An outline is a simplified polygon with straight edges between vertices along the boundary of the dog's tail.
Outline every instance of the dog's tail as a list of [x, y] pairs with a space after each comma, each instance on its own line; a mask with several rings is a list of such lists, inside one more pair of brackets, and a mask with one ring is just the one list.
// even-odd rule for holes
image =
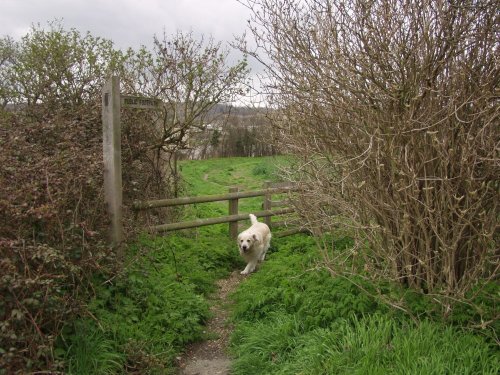
[[258, 223], [257, 217], [253, 214], [249, 214], [249, 215], [252, 225]]

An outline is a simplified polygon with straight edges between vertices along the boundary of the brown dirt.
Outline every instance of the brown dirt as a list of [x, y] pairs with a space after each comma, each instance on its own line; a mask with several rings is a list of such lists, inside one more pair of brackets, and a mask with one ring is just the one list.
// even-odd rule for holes
[[233, 271], [227, 279], [217, 281], [218, 291], [212, 298], [212, 302], [211, 311], [214, 317], [207, 323], [207, 334], [215, 338], [201, 342], [195, 343], [188, 347], [184, 355], [179, 358], [179, 375], [230, 375], [230, 360], [227, 354], [227, 349], [231, 332], [233, 327], [229, 324], [228, 319], [229, 313], [227, 308], [228, 304], [228, 295], [234, 291], [244, 276], [240, 275], [239, 271]]

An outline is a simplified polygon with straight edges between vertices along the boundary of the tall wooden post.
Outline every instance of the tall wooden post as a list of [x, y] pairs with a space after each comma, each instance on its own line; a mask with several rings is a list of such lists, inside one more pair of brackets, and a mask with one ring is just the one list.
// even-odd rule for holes
[[[266, 193], [264, 197], [263, 208], [263, 210], [267, 211], [272, 209], [272, 203], [271, 198], [272, 200], [271, 194], [267, 193]], [[268, 216], [264, 218], [264, 222], [270, 227], [271, 227], [271, 216]], [[263, 188], [265, 189], [269, 189], [271, 187], [271, 183], [267, 180], [264, 184]]]
[[122, 178], [121, 155], [121, 139], [120, 108], [121, 102], [119, 77], [113, 76], [108, 79], [103, 88], [102, 93], [102, 110], [103, 132], [104, 185], [105, 193], [105, 200], [111, 221], [110, 234], [112, 244], [118, 247], [117, 252], [118, 259], [123, 257], [123, 251], [120, 245], [123, 240], [122, 201]]
[[[238, 235], [238, 222], [236, 221], [234, 222], [230, 222], [229, 225], [229, 234], [231, 239], [236, 239]], [[229, 202], [229, 215], [237, 215], [238, 213], [238, 200], [237, 198], [235, 199], [230, 199]], [[229, 193], [239, 192], [238, 191], [238, 187], [233, 187], [229, 188]]]

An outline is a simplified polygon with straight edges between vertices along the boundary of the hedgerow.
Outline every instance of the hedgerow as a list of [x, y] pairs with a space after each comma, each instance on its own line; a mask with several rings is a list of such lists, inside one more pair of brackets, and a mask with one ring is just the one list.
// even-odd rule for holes
[[[3, 135], [0, 156], [0, 161], [4, 167], [1, 172], [2, 186], [0, 194], [0, 252], [2, 260], [0, 267], [0, 291], [2, 298], [0, 303], [1, 327], [0, 331], [2, 358], [0, 366], [8, 370], [41, 366], [47, 368], [58, 367], [52, 355], [52, 345], [64, 321], [78, 311], [81, 304], [75, 297], [86, 272], [99, 266], [102, 260], [112, 256], [103, 241], [103, 235], [97, 228], [106, 227], [105, 209], [98, 199], [101, 194], [101, 162], [96, 156], [100, 146], [98, 112], [88, 107], [71, 116], [60, 115], [38, 120], [18, 114], [9, 116], [1, 125]], [[73, 115], [83, 116], [77, 121]]]
[[[57, 22], [52, 22], [47, 30], [40, 26], [34, 26], [18, 42], [8, 37], [0, 38], [0, 162], [2, 166], [0, 173], [0, 295], [0, 368], [10, 373], [32, 371], [58, 371], [65, 367], [60, 356], [54, 355], [54, 343], [64, 324], [87, 313], [86, 301], [93, 296], [92, 277], [99, 275], [110, 278], [121, 270], [122, 262], [108, 244], [108, 221], [103, 196], [101, 93], [104, 81], [111, 75], [119, 75], [122, 80], [122, 93], [156, 97], [163, 103], [156, 112], [125, 109], [121, 112], [124, 215], [126, 232], [130, 241], [148, 222], [155, 222], [172, 213], [158, 210], [152, 216], [133, 215], [128, 208], [134, 199], [162, 198], [175, 195], [176, 179], [175, 167], [171, 165], [174, 152], [185, 147], [186, 134], [194, 127], [204, 130], [206, 113], [221, 100], [230, 100], [233, 94], [241, 92], [239, 84], [246, 74], [246, 63], [242, 61], [233, 66], [226, 65], [227, 50], [213, 40], [196, 41], [192, 34], [177, 33], [171, 40], [154, 38], [153, 52], [146, 49], [121, 51], [115, 49], [111, 41], [73, 30], [66, 30]], [[181, 115], [172, 113], [179, 110], [180, 102], [184, 107]], [[166, 83], [165, 79], [174, 79], [175, 85]]]

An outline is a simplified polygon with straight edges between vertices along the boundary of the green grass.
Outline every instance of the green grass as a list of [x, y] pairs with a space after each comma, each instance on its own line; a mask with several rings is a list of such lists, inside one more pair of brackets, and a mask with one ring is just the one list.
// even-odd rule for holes
[[[498, 285], [489, 285], [476, 297], [481, 311], [473, 310], [466, 304], [458, 306], [445, 322], [432, 298], [388, 283], [375, 286], [359, 278], [334, 277], [322, 267], [314, 238], [303, 235], [273, 239], [268, 257], [258, 272], [245, 279], [233, 296], [234, 302], [232, 317], [235, 327], [231, 342], [231, 352], [234, 358], [233, 374], [304, 374], [494, 374], [499, 366], [499, 351], [491, 336], [462, 328], [473, 320], [488, 319], [498, 313], [493, 297], [498, 296]], [[95, 297], [89, 303], [87, 316], [66, 326], [55, 353], [57, 358], [65, 361], [67, 374], [119, 374], [124, 373], [175, 374], [175, 359], [187, 344], [206, 337], [204, 324], [210, 317], [207, 296], [215, 290], [215, 281], [244, 266], [234, 243], [228, 237], [228, 228], [226, 224], [171, 233], [163, 237], [142, 236], [128, 248], [124, 272], [110, 280], [102, 275], [96, 275], [93, 287]], [[185, 196], [225, 193], [230, 186], [236, 185], [250, 189], [260, 189], [265, 180], [275, 180], [276, 164], [286, 162], [285, 158], [232, 158], [201, 161], [185, 161], [181, 163]], [[195, 205], [182, 211], [185, 219], [227, 215], [227, 202]], [[418, 321], [414, 321], [399, 311], [390, 308], [375, 297], [377, 290], [404, 301]], [[260, 210], [262, 198], [240, 200], [240, 212]], [[354, 243], [349, 237], [339, 237], [334, 240], [335, 249], [350, 248]]]
[[229, 187], [235, 186], [245, 190], [251, 190], [260, 189], [265, 181], [276, 181], [279, 165], [286, 162], [285, 157], [273, 157], [251, 158], [234, 157], [232, 158], [222, 158], [199, 161], [193, 160], [187, 160], [179, 163], [179, 168], [183, 178], [187, 195], [205, 195], [226, 193]]
[[[234, 294], [233, 320], [236, 328], [232, 338], [231, 348], [234, 358], [233, 375], [260, 374], [299, 374], [303, 375], [352, 374], [496, 374], [500, 365], [498, 347], [485, 337], [430, 317], [424, 317], [418, 322], [378, 301], [375, 297], [375, 286], [359, 278], [349, 280], [339, 277], [333, 277], [320, 266], [314, 242], [308, 237], [299, 236], [280, 240], [260, 270], [245, 281]], [[353, 245], [347, 237], [335, 242], [337, 248]], [[363, 286], [364, 292], [355, 286], [351, 281]], [[417, 297], [413, 295], [412, 299], [415, 306]], [[395, 288], [390, 292], [398, 293], [399, 289]]]
[[392, 319], [387, 315], [373, 314], [360, 318], [341, 319], [329, 328], [317, 328], [305, 331], [298, 316], [282, 312], [278, 314], [272, 314], [268, 319], [240, 325], [235, 336], [239, 342], [236, 361], [233, 367], [233, 374], [291, 374], [312, 375], [335, 374], [451, 374], [496, 374], [500, 364], [497, 357], [479, 337], [426, 321], [417, 324], [411, 322]]
[[175, 357], [189, 342], [205, 339], [205, 324], [210, 316], [207, 296], [215, 290], [214, 282], [237, 267], [241, 267], [241, 262], [232, 242], [227, 238], [200, 235], [196, 239], [176, 234], [165, 237], [152, 238], [145, 236], [129, 248], [127, 263], [122, 275], [106, 282], [102, 277], [95, 277], [95, 296], [87, 308], [94, 319], [86, 319], [84, 324], [77, 322], [65, 329], [66, 360], [70, 374], [105, 374], [129, 372], [168, 374], [173, 372]]
[[[175, 359], [187, 344], [205, 338], [205, 324], [210, 316], [207, 296], [215, 290], [215, 281], [227, 275], [231, 271], [244, 266], [233, 241], [228, 238], [228, 225], [220, 225], [170, 233], [163, 237], [142, 236], [133, 244], [128, 247], [124, 271], [109, 281], [105, 276], [96, 275], [93, 287], [95, 296], [89, 303], [88, 309], [89, 315], [66, 326], [55, 353], [58, 358], [65, 361], [67, 372], [71, 374], [116, 374], [129, 372], [155, 374], [175, 374]], [[184, 196], [226, 193], [229, 186], [238, 184], [249, 189], [260, 188], [265, 180], [273, 179], [274, 158], [235, 158], [231, 159], [215, 159], [202, 162], [181, 162], [184, 184]], [[224, 204], [200, 204], [184, 210], [184, 218], [227, 215], [227, 202]], [[260, 206], [261, 200], [240, 201], [244, 209], [253, 210]]]
[[[234, 157], [232, 158], [222, 158], [199, 161], [187, 160], [179, 163], [179, 167], [183, 181], [183, 196], [211, 195], [228, 193], [230, 187], [238, 187], [240, 191], [261, 190], [265, 181], [278, 181], [279, 166], [287, 162], [286, 157], [273, 157], [251, 158]], [[204, 203], [186, 206], [183, 215], [183, 219], [208, 218], [228, 215], [228, 201], [220, 202]], [[250, 213], [262, 210], [263, 197], [239, 199], [239, 213]], [[203, 229], [214, 235], [222, 235], [227, 234], [228, 224], [220, 224]]]
[[118, 351], [115, 342], [109, 338], [91, 321], [86, 319], [76, 322], [74, 327], [76, 334], [69, 337], [68, 348], [67, 353], [62, 352], [61, 354], [66, 356], [68, 373], [73, 374], [115, 374], [119, 372], [125, 359], [123, 354]]

